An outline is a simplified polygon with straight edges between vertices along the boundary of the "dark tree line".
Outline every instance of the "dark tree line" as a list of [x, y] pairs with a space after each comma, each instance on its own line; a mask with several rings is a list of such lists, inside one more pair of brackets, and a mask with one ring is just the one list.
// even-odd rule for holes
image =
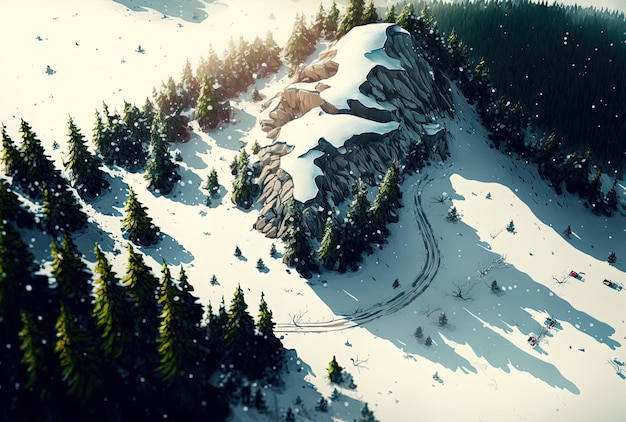
[[[87, 217], [68, 181], [56, 167], [45, 151], [39, 139], [28, 123], [22, 120], [20, 126], [21, 144], [16, 145], [6, 131], [5, 127], [2, 128], [2, 155], [1, 159], [5, 175], [11, 178], [11, 186], [17, 189], [26, 196], [42, 205], [40, 214], [37, 219], [38, 225], [49, 233], [55, 235], [84, 228], [87, 224]], [[86, 196], [98, 194], [107, 184], [99, 169], [97, 161], [92, 161], [88, 152], [83, 155], [80, 165], [75, 165], [77, 156], [82, 155], [82, 137], [70, 120], [70, 159], [66, 165], [73, 185], [77, 187], [79, 192]], [[22, 212], [18, 212], [15, 217], [7, 217], [23, 227], [33, 227], [33, 219]], [[15, 194], [7, 193], [5, 207], [22, 207]], [[3, 191], [10, 191], [9, 187], [4, 184]], [[85, 171], [91, 171], [91, 175], [86, 175]]]
[[[593, 147], [588, 144], [580, 151], [580, 146], [556, 135], [554, 131], [550, 135], [533, 142], [527, 140], [527, 130], [536, 126], [549, 127], [535, 116], [529, 116], [521, 99], [513, 101], [492, 79], [493, 67], [509, 66], [511, 59], [502, 57], [500, 62], [491, 61], [492, 67], [488, 66], [486, 60], [479, 55], [484, 51], [481, 42], [477, 41], [480, 48], [468, 48], [469, 43], [461, 39], [460, 32], [453, 26], [447, 40], [439, 30], [440, 16], [433, 13], [452, 13], [448, 10], [451, 6], [438, 2], [426, 5], [422, 2], [414, 2], [425, 7], [419, 14], [415, 14], [416, 6], [410, 3], [404, 6], [397, 21], [413, 35], [437, 70], [443, 71], [458, 83], [469, 102], [475, 105], [484, 125], [490, 130], [490, 138], [496, 148], [519, 155], [538, 164], [540, 174], [550, 182], [559, 195], [564, 187], [568, 192], [578, 194], [587, 200], [586, 206], [590, 207], [594, 213], [610, 215], [617, 207], [616, 178], [608, 189], [602, 186], [600, 175], [604, 166], [598, 163], [608, 164], [614, 169], [613, 163], [602, 162], [594, 151], [603, 148], [604, 143], [595, 143]], [[516, 6], [510, 2], [479, 2], [483, 7], [477, 13], [491, 9], [495, 17], [502, 11], [511, 11], [513, 7], [537, 7], [523, 2]], [[544, 6], [534, 10], [545, 11], [549, 17], [554, 9]], [[567, 16], [572, 10], [558, 6], [556, 10]], [[527, 68], [521, 65], [513, 66], [517, 72]], [[476, 65], [471, 65], [472, 59], [470, 52], [477, 58]], [[571, 120], [571, 115], [567, 111], [562, 114]], [[508, 51], [517, 57], [527, 56]], [[511, 44], [501, 43], [500, 48], [507, 47]], [[494, 16], [483, 16], [487, 21]], [[567, 62], [569, 57], [559, 57]], [[471, 2], [466, 9], [473, 9]], [[488, 25], [481, 22], [476, 25]]]
[[528, 119], [548, 133], [555, 132], [566, 153], [590, 149], [594, 164], [602, 164], [611, 169], [623, 170], [626, 133], [625, 104], [623, 100], [626, 96], [626, 45], [623, 41], [625, 17], [621, 12], [552, 4], [546, 2], [481, 0], [461, 3], [416, 1], [414, 6], [420, 10], [427, 7], [436, 20], [441, 33], [450, 34], [454, 30], [463, 41], [473, 48], [466, 50], [472, 63], [477, 63], [483, 58], [495, 89], [515, 104], [519, 100], [524, 116], [524, 126]]
[[[241, 287], [236, 290], [230, 308], [226, 309], [223, 300], [218, 315], [213, 315], [210, 305], [206, 317], [182, 266], [176, 279], [164, 261], [160, 278], [156, 277], [138, 252], [128, 245], [126, 273], [121, 277], [116, 274], [103, 251], [95, 246], [96, 265], [92, 274], [68, 234], [51, 244], [51, 278], [39, 274], [39, 268], [12, 223], [0, 218], [0, 287], [0, 338], [3, 344], [0, 359], [0, 377], [2, 420], [57, 420], [71, 417], [119, 420], [167, 416], [224, 420], [228, 412], [227, 402], [233, 398], [241, 379], [275, 379], [283, 358], [282, 343], [274, 336], [272, 315], [262, 295], [256, 322], [249, 314]], [[214, 386], [210, 380], [218, 369], [231, 382], [227, 385]]]

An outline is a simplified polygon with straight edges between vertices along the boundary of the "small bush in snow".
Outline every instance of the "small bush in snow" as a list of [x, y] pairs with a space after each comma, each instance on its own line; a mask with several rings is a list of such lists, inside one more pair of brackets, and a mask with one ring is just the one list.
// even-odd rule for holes
[[431, 346], [433, 342], [432, 343], [432, 338], [429, 336], [427, 336], [427, 337], [424, 344], [427, 346]]
[[398, 279], [395, 279], [392, 285], [393, 288], [396, 289], [400, 287], [400, 284]]
[[262, 270], [265, 269], [265, 265], [262, 259], [260, 257], [257, 262], [256, 267], [258, 270]]
[[515, 228], [513, 220], [511, 220], [506, 228], [507, 231], [511, 233], [515, 233]]
[[616, 262], [617, 259], [616, 254], [615, 252], [610, 252], [607, 259], [607, 262], [612, 264]]
[[423, 330], [421, 326], [418, 326], [414, 334], [414, 336], [416, 339], [420, 339], [423, 338]]
[[500, 288], [496, 280], [493, 280], [490, 287], [492, 292], [496, 292], [500, 290]]
[[315, 408], [315, 410], [322, 412], [327, 412], [328, 410], [328, 402], [325, 398], [321, 397], [317, 402]]
[[566, 229], [565, 229], [563, 233], [565, 237], [570, 238], [572, 233], [571, 227], [569, 224]]
[[443, 312], [442, 312], [439, 317], [438, 322], [439, 325], [443, 327], [443, 326], [447, 325], [448, 321], [446, 314]]
[[460, 217], [457, 210], [455, 206], [454, 206], [450, 208], [446, 217], [447, 220], [453, 222], [458, 221]]
[[237, 257], [241, 257], [242, 255], [242, 253], [239, 247], [237, 245], [234, 252], [234, 255]]

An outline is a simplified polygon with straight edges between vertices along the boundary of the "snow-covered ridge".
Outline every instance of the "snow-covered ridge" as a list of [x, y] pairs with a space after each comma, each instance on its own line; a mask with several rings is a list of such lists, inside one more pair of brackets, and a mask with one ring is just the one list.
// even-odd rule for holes
[[[435, 142], [431, 125], [451, 109], [446, 80], [436, 74], [414, 45], [410, 34], [397, 25], [379, 23], [356, 27], [302, 69], [291, 84], [266, 103], [266, 112], [260, 124], [274, 142], [259, 153], [261, 167], [272, 167], [261, 171], [259, 182], [264, 192], [259, 199], [263, 207], [257, 228], [269, 236], [280, 235], [284, 198], [293, 199], [308, 205], [317, 204], [314, 208], [331, 209], [345, 200], [349, 194], [349, 188], [359, 176], [375, 184], [378, 176], [384, 173], [393, 160], [401, 161], [409, 145], [418, 141]], [[445, 154], [445, 146], [430, 144], [428, 148], [437, 150], [436, 154]], [[271, 220], [271, 228], [265, 224]]]
[[[294, 180], [293, 198], [304, 203], [316, 197], [319, 190], [314, 178], [322, 174], [322, 169], [313, 162], [324, 153], [310, 151], [317, 150], [321, 139], [327, 140], [339, 153], [345, 153], [344, 143], [355, 135], [371, 132], [383, 135], [399, 128], [399, 122], [380, 123], [350, 114], [330, 114], [317, 107], [298, 119], [292, 120], [283, 126], [277, 140], [295, 147], [293, 151], [282, 160], [282, 167]], [[341, 113], [351, 110], [350, 101], [357, 101], [366, 107], [382, 110], [392, 110], [394, 106], [381, 103], [359, 91], [359, 86], [367, 79], [367, 75], [374, 66], [383, 66], [391, 70], [403, 70], [399, 60], [389, 57], [384, 50], [384, 45], [387, 40], [387, 30], [404, 31], [398, 27], [383, 23], [357, 27], [341, 38], [333, 48], [337, 53], [333, 59], [338, 65], [337, 73], [323, 82], [329, 87], [320, 92], [321, 98], [336, 108]], [[296, 83], [287, 88], [307, 89], [315, 90], [316, 81], [308, 83]]]

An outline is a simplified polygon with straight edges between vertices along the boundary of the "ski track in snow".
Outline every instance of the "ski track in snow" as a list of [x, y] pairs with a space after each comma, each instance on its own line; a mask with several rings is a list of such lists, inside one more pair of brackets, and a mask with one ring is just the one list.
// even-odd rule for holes
[[[441, 263], [441, 255], [431, 226], [423, 210], [421, 202], [421, 194], [418, 183], [418, 189], [414, 197], [414, 215], [424, 242], [426, 259], [424, 265], [411, 284], [409, 289], [400, 292], [387, 301], [377, 303], [363, 310], [358, 310], [352, 313], [341, 315], [337, 318], [325, 321], [293, 323], [276, 323], [275, 332], [280, 333], [300, 332], [305, 333], [315, 333], [344, 330], [361, 326], [379, 318], [393, 314], [409, 305], [427, 289], [436, 275]], [[349, 296], [358, 301], [353, 295], [343, 290]]]

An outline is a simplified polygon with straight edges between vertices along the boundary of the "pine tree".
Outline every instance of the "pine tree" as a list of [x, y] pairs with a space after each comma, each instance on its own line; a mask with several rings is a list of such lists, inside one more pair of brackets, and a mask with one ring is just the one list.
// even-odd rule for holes
[[274, 243], [272, 243], [270, 249], [269, 253], [271, 257], [275, 257], [277, 254], [277, 252], [276, 247]]
[[259, 314], [256, 329], [260, 338], [258, 356], [259, 354], [259, 366], [264, 369], [267, 368], [271, 369], [273, 373], [279, 368], [283, 354], [283, 346], [281, 342], [276, 336], [274, 332], [274, 324], [272, 311], [269, 309], [262, 292], [259, 308]]
[[447, 325], [448, 321], [446, 314], [443, 312], [442, 311], [439, 317], [438, 322], [439, 326], [443, 326]]
[[572, 230], [570, 225], [568, 225], [564, 231], [563, 233], [565, 237], [570, 238], [572, 234]]
[[92, 275], [87, 266], [83, 261], [72, 239], [69, 235], [65, 234], [60, 244], [55, 241], [51, 244], [52, 266], [51, 273], [57, 285], [57, 289], [61, 302], [70, 313], [75, 317], [80, 319], [85, 329], [90, 328], [86, 325], [91, 322], [91, 318], [93, 313], [92, 294], [93, 287], [91, 281]]
[[413, 3], [409, 2], [408, 1], [402, 9], [399, 15], [397, 16], [396, 23], [405, 29], [408, 29], [412, 21], [415, 17], [415, 12], [414, 8]]
[[333, 1], [324, 22], [324, 26], [325, 38], [330, 40], [334, 40], [338, 37], [337, 32], [339, 21], [340, 13], [337, 7], [335, 0]]
[[263, 258], [259, 258], [256, 265], [257, 270], [264, 270], [266, 268], [264, 263], [262, 259]]
[[159, 237], [160, 229], [152, 223], [152, 219], [147, 214], [146, 208], [139, 202], [134, 191], [131, 186], [129, 190], [128, 198], [125, 204], [125, 216], [123, 222], [123, 229], [129, 240], [137, 245], [148, 246], [158, 243]]
[[25, 171], [22, 157], [20, 156], [20, 152], [11, 138], [6, 131], [6, 126], [2, 123], [2, 155], [1, 159], [6, 175], [19, 178], [22, 177], [24, 171]]
[[33, 228], [34, 224], [34, 219], [31, 213], [25, 208], [17, 195], [11, 190], [9, 186], [4, 180], [0, 180], [0, 220], [4, 219], [15, 223], [18, 227]]
[[491, 284], [490, 288], [492, 292], [498, 292], [500, 289], [496, 280], [493, 280]]
[[180, 289], [174, 283], [167, 265], [164, 261], [162, 268], [161, 284], [158, 303], [161, 305], [160, 326], [157, 339], [157, 348], [160, 359], [160, 363], [157, 369], [161, 374], [163, 381], [169, 381], [185, 375], [184, 366], [189, 366], [190, 362], [189, 355], [196, 347], [189, 331], [184, 329], [183, 324], [184, 317]]
[[511, 220], [508, 225], [507, 224], [506, 230], [511, 233], [515, 233], [515, 228], [513, 220]]
[[359, 421], [360, 422], [378, 422], [374, 415], [374, 413], [369, 409], [368, 404], [369, 403], [365, 402], [361, 411], [361, 415]]
[[201, 129], [207, 131], [216, 128], [220, 121], [220, 117], [222, 113], [221, 108], [221, 93], [216, 89], [217, 83], [215, 78], [207, 76], [203, 81], [200, 91], [195, 112], [195, 117]]
[[284, 52], [285, 59], [290, 63], [290, 75], [294, 74], [302, 63], [315, 51], [315, 44], [316, 40], [314, 35], [310, 29], [306, 26], [306, 19], [304, 15], [297, 15], [295, 20], [293, 29], [285, 47]]
[[20, 132], [22, 139], [22, 143], [19, 150], [22, 161], [22, 165], [17, 167], [23, 170], [14, 179], [24, 191], [27, 194], [32, 198], [39, 199], [43, 193], [42, 189], [45, 184], [55, 188], [60, 185], [62, 190], [65, 183], [62, 179], [60, 173], [54, 166], [54, 164], [49, 157], [45, 155], [44, 149], [36, 135], [32, 130], [29, 124], [21, 119]]
[[237, 165], [237, 174], [232, 186], [231, 198], [233, 202], [244, 209], [248, 209], [252, 206], [254, 197], [258, 192], [258, 186], [254, 185], [252, 170], [249, 163], [249, 156], [245, 148], [242, 148], [239, 155]]
[[157, 113], [154, 118], [149, 157], [146, 167], [144, 177], [148, 182], [148, 189], [166, 195], [170, 193], [175, 185], [181, 178], [176, 169], [180, 166], [171, 160], [168, 144], [165, 138], [163, 116], [161, 113]]
[[431, 346], [433, 343], [432, 338], [429, 336], [427, 336], [424, 344], [427, 346]]
[[183, 108], [193, 107], [196, 103], [198, 98], [200, 89], [200, 85], [196, 77], [194, 76], [189, 60], [187, 60], [183, 69], [180, 86], [182, 93], [182, 104]]
[[[190, 373], [195, 370], [192, 369], [201, 358], [205, 361], [211, 357], [209, 346], [202, 327], [202, 321], [204, 314], [203, 307], [198, 298], [193, 294], [194, 290], [193, 286], [189, 282], [188, 277], [182, 265], [181, 266], [177, 280], [182, 304], [182, 315], [181, 319], [183, 330], [188, 333], [190, 339], [194, 346], [187, 351], [188, 361], [185, 368], [186, 372]], [[203, 355], [199, 355], [202, 351]]]
[[359, 179], [353, 188], [354, 196], [353, 200], [350, 204], [347, 213], [347, 220], [345, 226], [345, 239], [343, 251], [346, 264], [353, 270], [358, 269], [358, 265], [361, 261], [361, 254], [370, 248], [369, 243], [371, 234], [373, 230], [369, 212], [371, 204], [367, 198], [367, 188], [364, 182]]
[[110, 356], [116, 359], [127, 353], [132, 353], [131, 347], [134, 341], [135, 332], [131, 306], [127, 293], [106, 257], [97, 244], [94, 248], [96, 259], [96, 264], [94, 272], [97, 277], [94, 281], [95, 289], [95, 298], [93, 314], [99, 334], [103, 341], [102, 348], [105, 356]]
[[145, 122], [145, 118], [138, 108], [128, 103], [125, 104], [125, 114], [123, 119], [118, 112], [110, 112], [107, 105], [103, 103], [103, 110], [104, 118], [101, 123], [98, 115], [94, 132], [94, 141], [98, 147], [98, 151], [102, 156], [104, 162], [110, 165], [117, 165], [130, 170], [135, 170], [144, 166], [146, 159], [146, 153], [144, 147], [144, 143], [149, 135], [149, 126], [151, 122]]
[[372, 23], [376, 23], [379, 19], [373, 0], [368, 0], [368, 1], [363, 12], [362, 23], [364, 25], [370, 24]]
[[237, 257], [241, 257], [242, 255], [241, 249], [237, 246], [235, 248], [234, 255]]
[[228, 316], [223, 296], [216, 315], [212, 311], [210, 303], [207, 309], [207, 324], [206, 328], [208, 333], [209, 342], [208, 342], [210, 349], [215, 356], [223, 356], [225, 349], [224, 337], [226, 332], [226, 328], [228, 323]]
[[311, 31], [317, 39], [319, 39], [325, 36], [324, 25], [325, 27], [326, 13], [322, 3], [321, 2], [316, 15], [314, 24], [312, 26]]
[[[4, 411], [8, 412], [10, 408], [8, 398], [20, 395], [20, 386], [28, 382], [28, 378], [37, 374], [28, 374], [28, 367], [21, 364], [20, 343], [26, 341], [23, 337], [20, 341], [19, 330], [23, 324], [21, 311], [44, 318], [53, 318], [48, 315], [45, 302], [48, 296], [48, 278], [35, 275], [39, 268], [27, 246], [21, 239], [18, 231], [8, 222], [0, 217], [0, 285], [0, 337], [2, 344], [2, 350], [0, 372], [0, 404], [5, 405]], [[40, 363], [33, 362], [36, 367]]]
[[102, 157], [103, 161], [108, 164], [113, 164], [113, 159], [114, 147], [111, 143], [100, 112], [96, 109], [95, 115], [96, 119], [94, 123], [94, 127], [92, 133], [92, 141], [96, 148], [97, 153]]
[[449, 221], [453, 222], [458, 221], [460, 217], [458, 213], [457, 208], [454, 206], [452, 206], [448, 211], [446, 218], [447, 221]]
[[228, 319], [224, 336], [224, 341], [227, 352], [232, 364], [238, 369], [247, 372], [256, 366], [256, 348], [254, 347], [255, 339], [255, 324], [253, 319], [248, 312], [242, 289], [239, 285], [235, 291], [233, 300], [228, 312]]
[[423, 331], [421, 326], [418, 326], [414, 334], [414, 337], [417, 339], [421, 339], [423, 336]]
[[371, 241], [378, 244], [383, 243], [389, 232], [386, 226], [387, 222], [397, 222], [397, 216], [394, 211], [400, 206], [401, 194], [399, 188], [399, 176], [397, 167], [394, 161], [387, 171], [380, 185], [379, 190], [372, 204], [370, 211], [370, 216], [372, 223], [372, 228]]
[[321, 397], [317, 402], [315, 408], [315, 410], [322, 412], [327, 412], [328, 410], [328, 401], [323, 397]]
[[306, 228], [302, 220], [302, 204], [294, 200], [289, 203], [286, 215], [286, 229], [282, 239], [285, 243], [285, 253], [283, 256], [283, 263], [291, 267], [295, 267], [298, 272], [306, 278], [310, 277], [312, 271], [317, 271], [317, 266], [313, 258], [314, 254]]
[[23, 353], [21, 361], [26, 368], [28, 376], [25, 387], [36, 391], [39, 398], [43, 400], [49, 399], [54, 390], [53, 383], [54, 376], [52, 372], [55, 361], [54, 356], [50, 354], [54, 351], [47, 345], [53, 343], [51, 336], [46, 330], [42, 321], [38, 320], [36, 316], [30, 312], [22, 310], [21, 314], [22, 328], [19, 333], [20, 343], [20, 349]]
[[78, 320], [78, 316], [67, 306], [62, 302], [60, 306], [59, 316], [56, 323], [57, 337], [55, 345], [55, 351], [59, 357], [63, 379], [67, 383], [69, 395], [79, 398], [88, 398], [95, 394], [100, 386], [101, 382], [96, 341]]
[[43, 217], [41, 222], [44, 229], [49, 233], [55, 235], [61, 233], [69, 233], [86, 227], [88, 222], [87, 217], [72, 190], [68, 189], [53, 189], [44, 183], [43, 192], [43, 207], [42, 209]]
[[339, 37], [340, 37], [348, 33], [351, 29], [355, 27], [363, 24], [363, 14], [365, 5], [363, 0], [349, 0], [348, 4], [345, 11], [338, 28], [337, 33]]
[[608, 263], [613, 264], [617, 261], [617, 257], [615, 252], [610, 252], [608, 256], [607, 261]]
[[383, 20], [386, 23], [396, 23], [397, 19], [396, 13], [395, 4], [392, 4], [387, 10], [385, 16]]
[[69, 141], [69, 154], [68, 161], [64, 163], [66, 171], [70, 174], [70, 182], [82, 198], [87, 199], [98, 197], [103, 189], [109, 188], [109, 184], [104, 178], [103, 172], [100, 168], [101, 164], [100, 160], [92, 155], [88, 150], [86, 140], [70, 116], [68, 133]]
[[324, 267], [329, 270], [337, 270], [341, 272], [345, 272], [346, 266], [343, 256], [342, 243], [340, 228], [336, 219], [331, 216], [328, 217], [324, 227], [324, 232], [318, 253], [318, 257]]
[[343, 377], [342, 373], [343, 369], [336, 360], [334, 355], [332, 360], [331, 360], [327, 369], [328, 376], [331, 383], [339, 384], [343, 381]]
[[295, 422], [295, 416], [290, 406], [287, 410], [285, 417], [285, 422]]
[[213, 168], [212, 168], [207, 178], [207, 180], [203, 188], [208, 190], [210, 196], [213, 196], [218, 194], [220, 188], [217, 171]]
[[150, 138], [153, 115], [153, 107], [147, 98], [144, 107], [144, 111], [140, 110], [137, 106], [124, 100], [124, 103], [122, 122], [128, 131], [137, 142], [131, 145], [132, 149], [137, 157], [142, 157], [140, 161], [145, 161], [145, 155], [143, 152], [143, 146], [148, 142]]
[[156, 341], [159, 324], [159, 309], [157, 300], [159, 288], [159, 279], [154, 276], [151, 270], [144, 261], [142, 255], [134, 250], [132, 246], [128, 243], [128, 259], [126, 272], [122, 280], [127, 295], [127, 299], [131, 305], [131, 313], [134, 321], [132, 325], [136, 334], [135, 343], [135, 355], [143, 362], [141, 367], [135, 369], [145, 373], [152, 373], [158, 359], [156, 352]]

